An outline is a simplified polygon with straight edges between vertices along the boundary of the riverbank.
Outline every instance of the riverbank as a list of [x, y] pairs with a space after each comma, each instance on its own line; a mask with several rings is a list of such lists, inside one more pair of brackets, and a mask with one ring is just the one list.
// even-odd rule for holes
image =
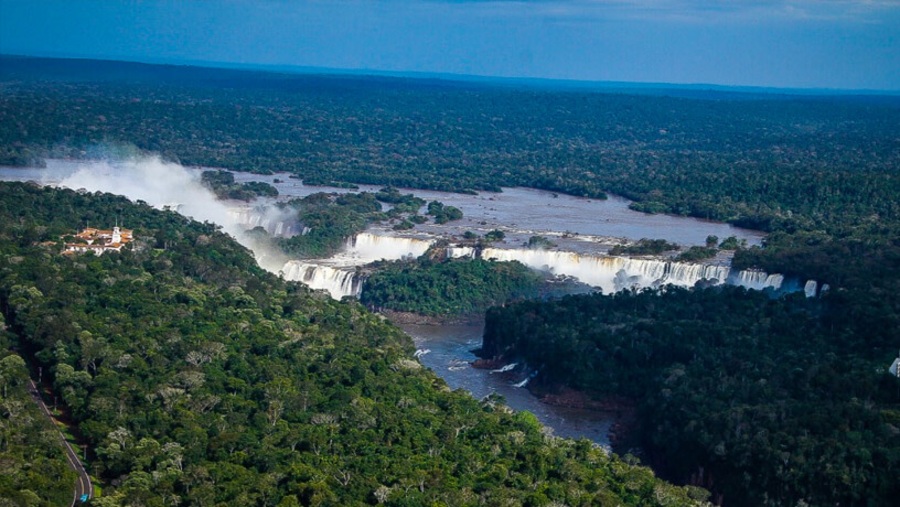
[[464, 389], [479, 399], [493, 394], [502, 396], [506, 405], [515, 410], [531, 411], [545, 426], [552, 428], [554, 435], [569, 438], [586, 438], [608, 449], [609, 443], [607, 436], [614, 419], [613, 414], [543, 403], [526, 388], [516, 386], [516, 381], [506, 374], [491, 373], [491, 369], [475, 368], [471, 366], [478, 358], [472, 351], [481, 345], [483, 333], [483, 322], [482, 325], [424, 325], [406, 324], [399, 326], [412, 337], [417, 349], [421, 350], [419, 361], [426, 367], [431, 369], [445, 381], [451, 389]]
[[566, 387], [551, 390], [536, 385], [529, 387], [529, 391], [538, 398], [540, 402], [554, 406], [591, 411], [612, 415], [613, 421], [607, 436], [613, 450], [620, 453], [630, 451], [631, 443], [630, 435], [636, 423], [636, 405], [634, 401], [622, 397], [610, 396], [599, 399], [593, 398], [585, 392]]
[[396, 325], [400, 326], [405, 325], [418, 325], [433, 326], [456, 325], [468, 326], [483, 325], [484, 317], [484, 313], [452, 315], [442, 315], [432, 316], [409, 312], [402, 312], [384, 309], [377, 312]]
[[[528, 383], [525, 389], [532, 397], [543, 405], [568, 410], [575, 410], [601, 415], [611, 421], [605, 438], [612, 450], [619, 453], [632, 452], [635, 443], [631, 437], [636, 423], [636, 402], [627, 398], [616, 396], [608, 396], [597, 399], [583, 391], [564, 386], [544, 386], [538, 383]], [[510, 363], [502, 357], [476, 359], [470, 363], [473, 369], [494, 373], [501, 372], [498, 376], [510, 379], [521, 378], [521, 373], [503, 372], [502, 369]]]

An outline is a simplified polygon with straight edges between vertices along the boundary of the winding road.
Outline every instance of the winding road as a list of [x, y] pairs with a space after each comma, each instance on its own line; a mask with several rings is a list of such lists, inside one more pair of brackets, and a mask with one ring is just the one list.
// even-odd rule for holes
[[[72, 506], [85, 502], [93, 497], [93, 487], [90, 478], [77, 454], [66, 439], [61, 430], [59, 433], [70, 467], [79, 475], [75, 483]], [[41, 409], [44, 414], [55, 426], [56, 422], [48, 408], [41, 398], [36, 383], [30, 379], [29, 391], [33, 399]]]

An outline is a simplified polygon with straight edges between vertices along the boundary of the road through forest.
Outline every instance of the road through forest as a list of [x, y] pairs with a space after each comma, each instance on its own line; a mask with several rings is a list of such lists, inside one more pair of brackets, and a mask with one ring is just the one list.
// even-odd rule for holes
[[[74, 489], [73, 500], [71, 505], [74, 506], [92, 498], [93, 494], [93, 488], [90, 478], [77, 454], [66, 439], [61, 430], [59, 434], [70, 466], [78, 475]], [[43, 413], [51, 422], [55, 428], [57, 423], [46, 405], [40, 395], [36, 383], [31, 379], [29, 379], [29, 391], [33, 399], [38, 405]]]

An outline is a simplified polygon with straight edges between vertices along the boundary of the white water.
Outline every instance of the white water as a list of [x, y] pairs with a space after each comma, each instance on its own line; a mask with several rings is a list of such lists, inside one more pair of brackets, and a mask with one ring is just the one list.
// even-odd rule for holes
[[[526, 188], [504, 188], [502, 193], [484, 192], [472, 195], [412, 189], [400, 189], [404, 193], [412, 193], [428, 201], [437, 200], [462, 210], [465, 216], [462, 220], [440, 225], [429, 223], [416, 226], [416, 230], [443, 236], [459, 235], [468, 230], [483, 233], [496, 228], [503, 230], [509, 239], [520, 243], [533, 235], [545, 235], [568, 250], [581, 251], [581, 240], [595, 242], [603, 238], [612, 241], [608, 247], [619, 242], [617, 238], [636, 240], [643, 238], [665, 239], [686, 246], [694, 245], [703, 246], [708, 235], [715, 235], [722, 239], [733, 235], [751, 245], [759, 245], [764, 235], [760, 232], [695, 218], [657, 214], [650, 215], [629, 209], [630, 201], [614, 195], [605, 200], [583, 198]], [[281, 199], [306, 196], [316, 192], [341, 193], [379, 190], [380, 186], [360, 185], [358, 190], [318, 186], [307, 186], [286, 174], [261, 175], [248, 173], [234, 173], [236, 182], [262, 181], [277, 187]]]
[[521, 388], [525, 386], [529, 383], [530, 379], [531, 378], [527, 378], [519, 382], [512, 385], [517, 388]]
[[[480, 253], [481, 258], [502, 261], [518, 261], [532, 268], [556, 275], [571, 276], [588, 285], [599, 288], [606, 294], [628, 289], [653, 288], [668, 284], [690, 288], [702, 280], [714, 285], [726, 283], [756, 290], [770, 289], [779, 290], [785, 279], [781, 274], [770, 274], [756, 270], [733, 271], [727, 264], [685, 263], [662, 259], [631, 258], [600, 255], [588, 255], [563, 251], [516, 248], [485, 248]], [[336, 299], [348, 296], [358, 296], [363, 280], [356, 267], [380, 260], [392, 260], [419, 257], [433, 244], [431, 240], [378, 235], [370, 233], [363, 233], [350, 240], [340, 254], [324, 261], [288, 261], [281, 270], [285, 279], [303, 282], [315, 289], [325, 289]], [[446, 254], [453, 258], [472, 258], [478, 252], [471, 247], [450, 246]], [[807, 295], [815, 295], [815, 285], [812, 290], [806, 289]]]
[[[548, 236], [562, 247], [583, 253], [545, 252], [515, 248], [487, 250], [493, 257], [510, 256], [536, 268], [552, 268], [556, 273], [583, 277], [608, 291], [618, 287], [647, 286], [660, 282], [692, 285], [696, 280], [712, 278], [757, 289], [782, 286], [783, 277], [756, 271], [731, 272], [727, 265], [686, 264], [659, 260], [616, 258], [601, 255], [610, 245], [619, 242], [608, 238], [660, 238], [686, 245], [703, 245], [708, 234], [725, 238], [732, 235], [757, 245], [764, 234], [690, 218], [643, 214], [629, 210], [627, 200], [614, 197], [607, 201], [595, 201], [527, 189], [509, 189], [503, 194], [482, 193], [478, 196], [413, 191], [428, 200], [434, 199], [462, 208], [467, 218], [448, 227], [433, 225], [416, 227], [443, 238], [471, 230], [482, 233], [497, 227], [507, 232], [508, 246], [519, 245], [533, 233]], [[525, 390], [515, 388], [524, 385], [529, 379], [513, 384], [503, 375], [491, 375], [488, 371], [471, 369], [467, 364], [475, 358], [470, 350], [481, 343], [482, 329], [450, 326], [404, 326], [422, 352], [419, 359], [445, 379], [452, 388], [465, 388], [478, 398], [494, 392], [503, 394], [512, 408], [531, 411], [561, 436], [585, 437], [604, 444], [611, 420], [607, 415], [542, 404]], [[33, 180], [59, 184], [72, 174], [88, 168], [97, 178], [72, 178], [66, 182], [69, 186], [122, 193], [161, 207], [171, 203], [184, 204], [177, 211], [225, 226], [225, 230], [237, 235], [228, 224], [237, 225], [238, 232], [261, 224], [265, 218], [260, 213], [233, 216], [225, 203], [212, 203], [210, 211], [199, 205], [215, 199], [199, 185], [199, 169], [193, 178], [160, 178], [159, 161], [149, 164], [149, 184], [138, 180], [133, 167], [115, 168], [93, 162], [49, 161], [46, 169], [0, 168], [0, 179]], [[366, 233], [349, 242], [339, 256], [323, 261], [293, 261], [273, 266], [288, 279], [303, 281], [315, 288], [327, 290], [334, 298], [358, 294], [362, 281], [355, 267], [377, 260], [422, 255], [433, 240]], [[285, 175], [266, 177], [238, 172], [238, 181], [256, 180], [273, 182], [284, 197], [303, 195], [317, 191], [343, 191], [339, 189], [304, 187], [294, 179], [276, 184], [273, 178]], [[266, 228], [285, 236], [304, 232], [290, 229], [285, 218], [272, 217]], [[474, 256], [473, 247], [451, 247], [448, 252], [453, 257]], [[165, 190], [149, 196], [143, 190], [165, 182]], [[602, 252], [593, 250], [598, 244]]]
[[272, 208], [258, 209], [253, 209], [246, 207], [239, 208], [229, 208], [228, 215], [232, 222], [241, 226], [247, 229], [252, 229], [256, 227], [260, 227], [267, 231], [272, 237], [290, 237], [298, 234], [302, 234], [306, 231], [301, 230], [297, 223], [289, 220], [290, 212], [286, 211], [276, 210]]
[[512, 363], [504, 366], [498, 369], [491, 370], [490, 372], [491, 374], [496, 373], [504, 373], [512, 370], [516, 368], [518, 364], [519, 363]]
[[302, 282], [313, 289], [326, 290], [335, 299], [340, 299], [346, 296], [357, 296], [362, 285], [354, 267], [336, 267], [295, 260], [287, 262], [281, 270], [282, 275], [286, 280]]
[[346, 296], [358, 296], [362, 286], [363, 279], [356, 267], [382, 260], [396, 260], [417, 257], [425, 253], [434, 241], [425, 239], [390, 236], [370, 233], [362, 233], [347, 241], [341, 252], [334, 257], [321, 261], [294, 260], [286, 262], [280, 271], [286, 280], [302, 282], [314, 289], [326, 290], [334, 299], [340, 299]]
[[345, 250], [345, 254], [360, 261], [373, 262], [379, 260], [395, 260], [418, 257], [425, 253], [432, 244], [432, 240], [371, 234], [373, 233], [361, 233], [348, 241]]
[[[622, 257], [586, 255], [570, 252], [543, 250], [487, 248], [481, 252], [481, 258], [505, 261], [518, 261], [530, 267], [557, 275], [571, 276], [586, 284], [601, 288], [606, 294], [632, 288], [637, 289], [668, 284], [692, 288], [697, 282], [704, 280], [714, 284], [728, 283], [758, 290], [766, 288], [780, 289], [783, 281], [782, 275], [772, 275], [759, 271], [739, 271], [732, 274], [730, 266], [721, 264], [683, 263], [660, 259], [642, 259]], [[447, 252], [450, 257], [472, 257], [477, 253], [472, 247], [450, 247]]]
[[[552, 237], [563, 244], [560, 235], [571, 228], [583, 235], [567, 242], [561, 251], [517, 248], [509, 238], [502, 248], [487, 248], [481, 257], [519, 261], [533, 268], [574, 277], [607, 293], [630, 288], [654, 287], [663, 284], [690, 286], [701, 280], [739, 285], [752, 289], [781, 288], [784, 281], [782, 275], [753, 271], [732, 272], [727, 264], [680, 263], [657, 259], [634, 259], [602, 255], [609, 244], [609, 240], [586, 235], [614, 231], [631, 237], [647, 233], [684, 243], [713, 232], [723, 225], [682, 217], [651, 216], [630, 211], [624, 204], [614, 199], [602, 202], [561, 196], [556, 199], [546, 192], [510, 188], [506, 194], [483, 194], [482, 199], [433, 192], [428, 196], [456, 204], [484, 219], [501, 219], [501, 223], [469, 223], [470, 226], [508, 228], [514, 226]], [[199, 175], [176, 165], [150, 158], [119, 163], [50, 160], [46, 169], [4, 169], [2, 179], [34, 179], [76, 188], [112, 191], [159, 206], [177, 202], [178, 212], [217, 223], [256, 252], [258, 261], [268, 269], [282, 272], [287, 279], [305, 282], [313, 288], [326, 290], [335, 298], [357, 295], [363, 282], [355, 267], [379, 260], [395, 260], [422, 255], [435, 239], [393, 236], [388, 232], [365, 232], [349, 240], [340, 254], [328, 260], [277, 262], [241, 233], [245, 228], [262, 227], [274, 235], [285, 237], [303, 233], [290, 211], [270, 206], [231, 207], [217, 200], [199, 184]], [[452, 257], [471, 257], [476, 253], [472, 247], [450, 247], [447, 254]], [[438, 237], [453, 234], [454, 229], [431, 225], [429, 230]], [[285, 194], [296, 193], [296, 182], [280, 184]], [[803, 289], [811, 297], [817, 293], [817, 284], [809, 281]], [[597, 228], [590, 216], [609, 216]], [[257, 175], [240, 174], [241, 178], [265, 179]], [[749, 232], [735, 229], [753, 242], [754, 238]], [[651, 232], [640, 227], [642, 223], [654, 224]], [[615, 228], [617, 223], [626, 224], [625, 230]]]
[[804, 292], [807, 297], [815, 297], [817, 293], [818, 283], [814, 280], [808, 280], [804, 287]]
[[739, 285], [749, 289], [760, 290], [770, 287], [776, 289], [780, 289], [784, 281], [783, 275], [779, 274], [771, 274], [758, 270], [745, 270], [737, 272], [731, 281], [735, 285]]
[[420, 362], [444, 379], [451, 389], [465, 389], [478, 399], [493, 393], [502, 395], [510, 407], [517, 410], [527, 410], [537, 416], [542, 423], [554, 430], [554, 434], [562, 437], [587, 438], [608, 448], [609, 444], [607, 435], [615, 416], [607, 413], [546, 404], [541, 402], [527, 390], [518, 388], [533, 377], [520, 380], [508, 372], [504, 374], [493, 374], [488, 370], [471, 368], [470, 363], [478, 358], [471, 351], [482, 344], [483, 326], [444, 325], [440, 326], [418, 325], [401, 325], [403, 329], [413, 338], [417, 348], [432, 350], [429, 354], [421, 356]]
[[[782, 288], [783, 276], [756, 271], [732, 272], [727, 259], [709, 263], [682, 263], [659, 259], [635, 259], [603, 255], [611, 245], [618, 243], [610, 234], [635, 239], [643, 237], [662, 238], [682, 244], [703, 244], [707, 235], [733, 235], [757, 245], [763, 234], [692, 218], [645, 214], [628, 210], [626, 200], [614, 197], [607, 201], [590, 200], [526, 189], [506, 189], [503, 194], [484, 193], [474, 196], [414, 190], [413, 193], [460, 207], [467, 216], [463, 221], [440, 226], [429, 224], [415, 228], [438, 237], [454, 237], [469, 229], [482, 233], [494, 228], [506, 231], [507, 241], [499, 243], [501, 247], [485, 249], [481, 254], [486, 259], [517, 260], [530, 267], [560, 275], [567, 275], [609, 293], [625, 289], [652, 287], [668, 284], [689, 287], [702, 280], [715, 284], [728, 283], [758, 290]], [[394, 260], [421, 256], [435, 240], [394, 236], [386, 231], [363, 233], [350, 240], [341, 253], [330, 259], [315, 262], [326, 270], [345, 270], [345, 276], [309, 274], [308, 278], [322, 281], [316, 288], [323, 288], [336, 297], [356, 295], [363, 282], [353, 267], [380, 260]], [[314, 191], [347, 191], [342, 189], [306, 187], [295, 180], [281, 180], [278, 184], [270, 177], [283, 196], [307, 195]], [[546, 235], [561, 246], [559, 250], [538, 250], [518, 248], [529, 235]], [[447, 251], [449, 257], [474, 257], [476, 249], [466, 246], [450, 246]], [[265, 177], [237, 173], [235, 177], [257, 180]], [[377, 187], [359, 189], [371, 191]]]

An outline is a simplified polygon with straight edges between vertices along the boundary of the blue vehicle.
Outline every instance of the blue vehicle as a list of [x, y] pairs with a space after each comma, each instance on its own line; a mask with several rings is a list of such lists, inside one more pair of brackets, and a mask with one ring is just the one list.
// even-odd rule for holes
[[79, 501], [82, 503], [86, 503], [89, 499], [89, 498], [88, 494], [83, 494], [79, 497]]

